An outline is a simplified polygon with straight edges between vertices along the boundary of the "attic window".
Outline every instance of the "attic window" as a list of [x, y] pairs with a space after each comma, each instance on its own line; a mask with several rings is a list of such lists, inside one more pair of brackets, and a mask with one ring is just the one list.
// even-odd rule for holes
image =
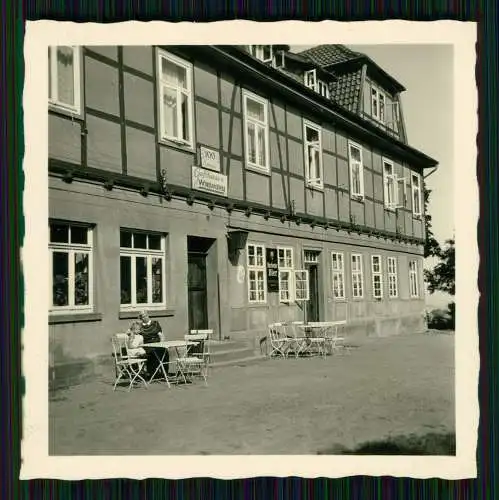
[[316, 69], [304, 72], [304, 82], [307, 87], [313, 90], [318, 93], [324, 97], [329, 98], [329, 88], [326, 82], [317, 78]]
[[373, 86], [371, 89], [371, 111], [372, 117], [379, 121], [383, 123], [385, 122], [385, 96], [380, 90]]
[[273, 51], [271, 45], [250, 45], [250, 53], [256, 58], [264, 62], [272, 62], [273, 58]]

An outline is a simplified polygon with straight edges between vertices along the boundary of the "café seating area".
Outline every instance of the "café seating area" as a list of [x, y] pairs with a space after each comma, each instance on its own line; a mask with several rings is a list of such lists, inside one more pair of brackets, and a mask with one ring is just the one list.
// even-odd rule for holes
[[273, 323], [268, 326], [268, 334], [267, 339], [269, 347], [268, 354], [269, 358], [282, 358], [286, 359], [291, 358], [318, 356], [324, 358], [329, 355], [350, 352], [349, 346], [345, 344], [345, 336], [340, 333], [342, 329], [346, 326], [346, 319], [341, 321], [309, 322], [298, 321]]

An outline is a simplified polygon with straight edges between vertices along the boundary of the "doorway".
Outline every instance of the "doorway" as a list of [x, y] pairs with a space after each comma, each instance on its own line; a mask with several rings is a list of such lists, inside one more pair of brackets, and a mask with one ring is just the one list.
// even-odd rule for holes
[[213, 241], [212, 239], [188, 236], [188, 274], [187, 278], [188, 298], [188, 324], [189, 330], [196, 329], [205, 329], [209, 328], [208, 311], [208, 290], [207, 259], [208, 253]]
[[316, 251], [305, 250], [304, 255], [304, 259], [305, 269], [308, 270], [309, 276], [309, 300], [307, 303], [306, 317], [307, 321], [312, 322], [320, 321], [320, 305], [319, 282], [319, 256], [320, 252]]

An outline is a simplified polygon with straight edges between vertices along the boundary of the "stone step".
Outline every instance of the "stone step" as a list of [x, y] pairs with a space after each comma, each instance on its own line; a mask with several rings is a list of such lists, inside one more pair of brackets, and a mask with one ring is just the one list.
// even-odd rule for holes
[[244, 347], [236, 348], [217, 351], [215, 352], [211, 351], [210, 354], [212, 364], [222, 362], [236, 360], [254, 356], [255, 354], [253, 347], [246, 346]]
[[215, 340], [211, 340], [207, 343], [209, 343], [209, 348], [211, 353], [215, 353], [217, 352], [230, 350], [243, 348], [247, 348], [251, 345], [248, 341], [244, 340], [227, 340], [221, 341]]
[[246, 366], [255, 363], [267, 360], [265, 356], [258, 355], [249, 356], [244, 358], [233, 359], [225, 361], [219, 362], [214, 362], [210, 364], [210, 369], [217, 369], [229, 366]]

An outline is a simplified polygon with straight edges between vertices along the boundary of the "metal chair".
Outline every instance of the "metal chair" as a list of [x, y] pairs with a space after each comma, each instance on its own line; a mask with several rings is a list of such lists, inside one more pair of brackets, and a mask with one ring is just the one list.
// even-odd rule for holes
[[140, 357], [134, 357], [129, 355], [128, 344], [128, 336], [125, 332], [112, 335], [112, 343], [116, 374], [115, 382], [112, 390], [115, 391], [117, 386], [120, 381], [128, 381], [128, 393], [136, 382], [142, 382], [147, 389], [148, 385], [146, 380], [142, 377], [141, 372], [147, 359]]
[[269, 332], [270, 346], [271, 350], [269, 356], [270, 357], [276, 357], [280, 356], [285, 359], [287, 356], [287, 352], [290, 346], [291, 340], [286, 334], [286, 326], [282, 323], [274, 323], [269, 325]]
[[196, 344], [187, 346], [184, 355], [177, 359], [181, 374], [185, 382], [192, 377], [199, 376], [203, 378], [206, 385], [207, 385], [208, 368], [210, 362], [209, 341], [209, 337], [213, 334], [213, 330], [191, 330], [190, 334], [184, 336], [184, 339], [188, 342], [193, 342]]

